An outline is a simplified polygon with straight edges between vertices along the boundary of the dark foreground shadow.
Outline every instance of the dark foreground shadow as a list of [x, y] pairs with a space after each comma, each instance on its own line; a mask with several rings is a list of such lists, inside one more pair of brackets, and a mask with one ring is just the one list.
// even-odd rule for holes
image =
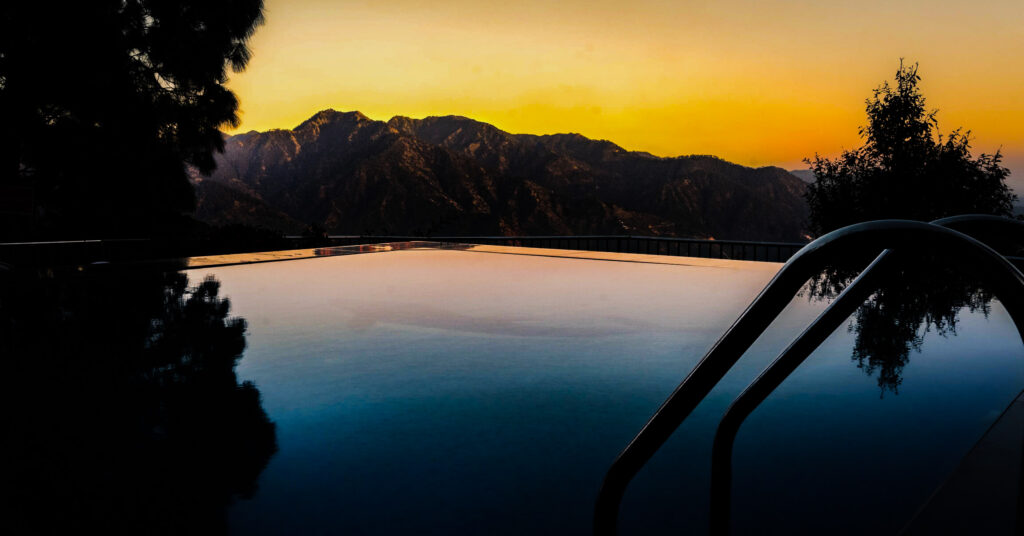
[[185, 273], [135, 270], [118, 273], [0, 274], [0, 388], [3, 435], [0, 527], [8, 534], [86, 532], [105, 534], [201, 534], [226, 532], [226, 510], [233, 500], [253, 495], [259, 475], [276, 449], [275, 427], [262, 408], [258, 389], [250, 382], [239, 383], [234, 369], [245, 348], [245, 320], [228, 316], [230, 303], [219, 295], [217, 280], [191, 281]]

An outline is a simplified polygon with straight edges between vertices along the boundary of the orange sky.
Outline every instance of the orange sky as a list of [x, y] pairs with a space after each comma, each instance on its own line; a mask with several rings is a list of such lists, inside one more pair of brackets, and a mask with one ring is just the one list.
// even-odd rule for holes
[[864, 101], [881, 81], [892, 78], [901, 56], [921, 64], [922, 88], [931, 106], [939, 109], [940, 127], [944, 132], [961, 125], [973, 131], [976, 151], [992, 152], [1001, 146], [1016, 179], [1024, 181], [1024, 0], [950, 0], [768, 1], [531, 0], [495, 2], [480, 0], [394, 0], [386, 1], [266, 0], [267, 22], [253, 37], [254, 58], [245, 72], [233, 75], [229, 85], [241, 98], [244, 119], [238, 131], [291, 128], [321, 109], [358, 110], [375, 119], [455, 114], [486, 121], [510, 132], [537, 133], [576, 132], [660, 155], [713, 154], [741, 164], [804, 167], [799, 161], [818, 152], [829, 156], [860, 144], [856, 129], [864, 122]]

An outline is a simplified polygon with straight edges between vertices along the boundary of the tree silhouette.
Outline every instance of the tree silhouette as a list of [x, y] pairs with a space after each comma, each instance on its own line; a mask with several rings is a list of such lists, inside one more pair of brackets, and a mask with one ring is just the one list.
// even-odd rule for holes
[[246, 41], [262, 22], [263, 0], [102, 0], [59, 4], [14, 0], [0, 8], [0, 148], [0, 188], [30, 189], [34, 205], [31, 218], [10, 218], [0, 228], [6, 237], [145, 236], [167, 231], [195, 203], [185, 164], [210, 172], [214, 166], [213, 152], [224, 147], [220, 126], [238, 124], [238, 101], [224, 85], [229, 70], [242, 71], [251, 56]]
[[[943, 337], [956, 336], [960, 316], [964, 311], [989, 316], [993, 296], [989, 283], [977, 274], [972, 258], [950, 256], [941, 252], [918, 253], [914, 257], [898, 256], [883, 269], [877, 290], [853, 313], [848, 329], [854, 336], [851, 358], [868, 376], [875, 376], [882, 395], [888, 392], [898, 394], [904, 368], [914, 353], [919, 353], [928, 332]], [[805, 290], [809, 300], [831, 301], [837, 297], [870, 262], [874, 255], [858, 254], [834, 261], [809, 281]], [[1018, 255], [1024, 245], [1017, 237], [996, 235], [990, 230], [974, 229], [970, 234], [1005, 255]]]
[[1015, 197], [1004, 182], [1010, 171], [1001, 165], [1001, 153], [972, 157], [970, 150], [970, 132], [957, 129], [945, 136], [938, 133], [937, 110], [929, 111], [919, 88], [918, 65], [905, 66], [901, 59], [894, 86], [884, 82], [867, 101], [868, 124], [859, 131], [866, 143], [858, 149], [843, 152], [838, 158], [830, 159], [816, 155], [809, 163], [815, 175], [815, 182], [809, 185], [806, 195], [810, 210], [809, 223], [811, 231], [819, 235], [844, 226], [864, 221], [893, 218], [928, 221], [947, 216], [970, 213], [1010, 215]]
[[257, 478], [276, 449], [275, 427], [261, 406], [259, 390], [250, 382], [238, 382], [234, 369], [245, 347], [245, 320], [228, 316], [231, 303], [217, 294], [219, 285], [213, 278], [191, 285], [186, 275], [135, 268], [106, 275], [91, 273], [36, 277], [17, 272], [0, 273], [0, 354], [5, 371], [0, 382], [0, 400], [6, 409], [2, 418], [4, 433], [0, 508], [8, 534], [85, 532], [105, 534], [209, 534], [227, 531], [225, 510], [236, 497], [248, 497], [255, 491]]
[[[851, 358], [867, 375], [876, 377], [881, 393], [898, 393], [903, 380], [902, 373], [913, 353], [919, 353], [928, 332], [943, 337], [956, 336], [960, 314], [965, 311], [989, 315], [993, 296], [982, 279], [972, 272], [970, 259], [953, 260], [941, 255], [924, 255], [914, 258], [902, 258], [889, 267], [877, 291], [853, 313], [848, 329], [854, 336]], [[813, 300], [834, 300], [867, 263], [853, 262], [830, 266], [809, 283], [809, 297]]]
[[[919, 87], [918, 65], [908, 66], [901, 61], [893, 85], [884, 82], [865, 103], [869, 123], [859, 131], [866, 143], [831, 160], [817, 155], [809, 162], [816, 178], [805, 193], [810, 208], [809, 227], [817, 235], [863, 221], [893, 218], [928, 221], [952, 215], [974, 213], [1010, 216], [1015, 197], [1004, 181], [1010, 171], [1001, 165], [1001, 153], [971, 157], [969, 132], [957, 129], [945, 136], [938, 133], [937, 111], [928, 109]], [[913, 352], [920, 351], [926, 332], [933, 331], [942, 336], [954, 335], [961, 310], [988, 314], [991, 295], [972, 274], [969, 259], [959, 263], [937, 254], [902, 260], [875, 294], [854, 313], [850, 329], [855, 335], [852, 358], [868, 375], [876, 375], [881, 391], [897, 393], [902, 380], [902, 371]], [[872, 259], [860, 258], [827, 268], [810, 282], [810, 299], [834, 299]], [[989, 236], [982, 240], [1005, 253], [1018, 253], [1020, 246], [1015, 240]]]

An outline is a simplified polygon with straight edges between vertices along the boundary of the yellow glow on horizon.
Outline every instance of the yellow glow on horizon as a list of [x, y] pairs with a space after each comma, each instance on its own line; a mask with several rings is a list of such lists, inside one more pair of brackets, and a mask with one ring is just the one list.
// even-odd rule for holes
[[961, 1], [867, 0], [836, 5], [814, 1], [760, 2], [733, 0], [694, 2], [637, 0], [626, 3], [603, 0], [550, 2], [535, 0], [507, 3], [462, 0], [353, 2], [267, 0], [267, 23], [252, 39], [254, 58], [245, 73], [233, 75], [229, 85], [241, 99], [243, 114], [239, 131], [291, 128], [321, 109], [358, 110], [377, 120], [395, 116], [464, 115], [515, 133], [575, 132], [659, 155], [712, 154], [745, 165], [799, 166], [803, 158], [859, 146], [858, 127], [864, 123], [864, 100], [880, 82], [891, 79], [901, 56], [921, 64], [922, 87], [931, 107], [937, 107], [943, 133], [961, 125], [973, 132], [977, 152], [992, 152], [1001, 147], [1011, 164], [1024, 158], [1024, 3], [1017, 0]]

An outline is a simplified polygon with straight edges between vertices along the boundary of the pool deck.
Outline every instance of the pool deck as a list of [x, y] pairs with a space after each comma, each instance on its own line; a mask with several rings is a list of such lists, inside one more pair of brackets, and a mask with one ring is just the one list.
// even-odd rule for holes
[[953, 534], [1020, 534], [1022, 509], [1022, 455], [1024, 443], [1024, 393], [1012, 403], [966, 456], [944, 484], [939, 487], [901, 534], [906, 535]]

